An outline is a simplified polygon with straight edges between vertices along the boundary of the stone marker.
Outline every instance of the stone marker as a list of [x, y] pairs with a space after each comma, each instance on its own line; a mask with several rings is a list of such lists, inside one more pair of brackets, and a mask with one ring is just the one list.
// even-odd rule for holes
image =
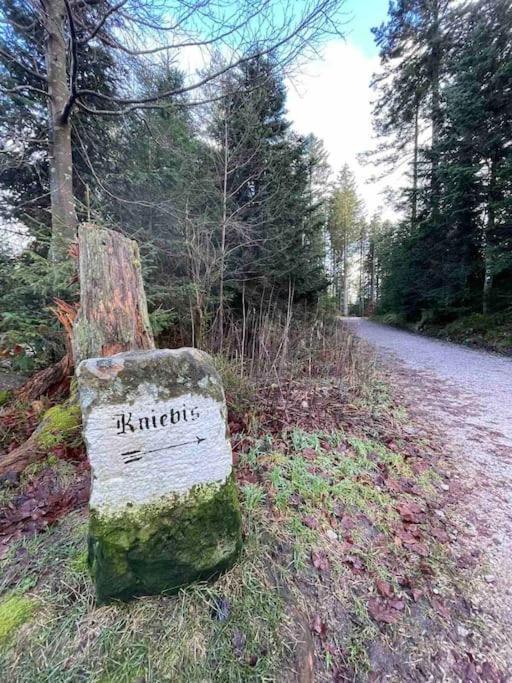
[[221, 381], [208, 355], [195, 349], [126, 352], [105, 358], [88, 359], [81, 362], [77, 371], [86, 445], [92, 471], [92, 489], [90, 502], [89, 563], [100, 601], [116, 598], [126, 599], [135, 595], [171, 592], [194, 580], [212, 578], [233, 564], [241, 548], [241, 522], [236, 489], [232, 473], [232, 456], [226, 421], [226, 407]]

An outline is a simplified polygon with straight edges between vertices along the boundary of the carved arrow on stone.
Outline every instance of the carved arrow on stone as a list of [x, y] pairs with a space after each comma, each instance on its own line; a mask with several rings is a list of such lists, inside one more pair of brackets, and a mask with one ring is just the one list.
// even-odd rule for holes
[[121, 455], [124, 459], [127, 456], [136, 456], [123, 461], [126, 464], [140, 460], [144, 454], [148, 454], [165, 450], [168, 450], [186, 445], [197, 443], [197, 445], [206, 440], [206, 437], [200, 437], [196, 436], [194, 440], [177, 444], [170, 445], [163, 447], [146, 451], [138, 450], [134, 450], [126, 452], [121, 453]]

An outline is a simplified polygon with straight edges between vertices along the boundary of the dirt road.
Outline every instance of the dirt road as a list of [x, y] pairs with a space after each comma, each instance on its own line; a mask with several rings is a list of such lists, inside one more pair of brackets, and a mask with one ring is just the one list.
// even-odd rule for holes
[[[472, 597], [472, 611], [485, 625], [488, 637], [495, 642], [497, 655], [502, 659], [501, 665], [510, 670], [512, 645], [512, 360], [495, 355], [424, 337], [365, 320], [353, 318], [346, 321], [353, 331], [375, 347], [381, 362], [391, 367], [396, 386], [412, 409], [437, 428], [446, 447], [446, 467], [450, 474], [450, 514], [457, 530], [456, 544], [459, 557], [477, 558], [479, 581]], [[465, 638], [467, 629], [461, 627]]]

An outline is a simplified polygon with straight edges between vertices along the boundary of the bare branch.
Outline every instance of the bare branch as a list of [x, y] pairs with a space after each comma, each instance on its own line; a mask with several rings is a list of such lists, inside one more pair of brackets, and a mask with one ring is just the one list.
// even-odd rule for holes
[[34, 92], [47, 98], [51, 97], [48, 92], [38, 88], [28, 85], [19, 85], [11, 88], [0, 88], [0, 92], [7, 94], [12, 94], [21, 93], [24, 91]]
[[117, 41], [114, 42], [110, 36], [108, 39], [108, 43], [110, 47], [120, 50], [132, 56], [141, 56], [153, 54], [160, 52], [195, 47], [206, 47], [221, 42], [226, 38], [232, 35], [246, 26], [269, 4], [270, 0], [266, 0], [256, 5], [257, 9], [238, 24], [231, 27], [225, 32], [215, 35], [209, 39], [200, 39], [156, 46], [155, 47], [141, 50], [136, 50], [128, 48]]
[[[103, 27], [107, 19], [113, 14], [123, 7], [129, 0], [121, 0], [117, 5], [113, 5], [103, 16], [87, 37], [78, 40], [78, 45], [84, 45], [94, 38]], [[71, 11], [67, 2], [68, 12]]]

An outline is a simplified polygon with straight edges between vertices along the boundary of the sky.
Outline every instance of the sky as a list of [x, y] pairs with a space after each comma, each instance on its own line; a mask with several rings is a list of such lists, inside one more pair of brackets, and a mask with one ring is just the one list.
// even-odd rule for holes
[[361, 196], [370, 215], [379, 209], [385, 218], [393, 218], [394, 214], [382, 193], [391, 181], [367, 182], [376, 169], [369, 166], [363, 167], [357, 160], [357, 155], [372, 148], [371, 98], [370, 79], [379, 66], [378, 52], [370, 29], [386, 20], [388, 0], [346, 0], [347, 23], [345, 27], [346, 38], [333, 40], [326, 44], [319, 58], [307, 63], [296, 76], [287, 82], [288, 97], [287, 102], [288, 116], [293, 121], [295, 130], [303, 134], [313, 133], [324, 141], [325, 147], [329, 154], [329, 160], [335, 174], [347, 162], [355, 174]]

